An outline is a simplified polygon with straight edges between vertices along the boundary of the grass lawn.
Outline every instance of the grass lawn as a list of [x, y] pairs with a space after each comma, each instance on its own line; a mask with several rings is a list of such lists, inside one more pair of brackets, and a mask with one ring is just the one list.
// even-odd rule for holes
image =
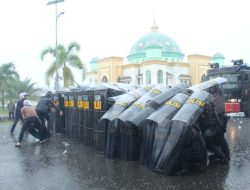
[[0, 115], [8, 115], [8, 111], [7, 108], [4, 108], [0, 107]]

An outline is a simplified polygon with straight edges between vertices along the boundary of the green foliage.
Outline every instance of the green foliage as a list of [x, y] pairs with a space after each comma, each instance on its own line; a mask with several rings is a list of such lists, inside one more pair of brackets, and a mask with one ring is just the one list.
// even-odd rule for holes
[[35, 84], [37, 83], [33, 83], [32, 84], [31, 79], [26, 78], [24, 81], [18, 80], [20, 79], [15, 79], [15, 80], [10, 87], [6, 89], [6, 97], [8, 97], [10, 99], [19, 99], [19, 94], [22, 92], [26, 92], [30, 94], [31, 95], [37, 92], [42, 89], [36, 88], [35, 89]]
[[11, 99], [15, 101], [19, 99], [19, 94], [22, 92], [26, 92], [30, 94], [32, 94], [36, 92], [41, 89], [39, 89], [35, 88], [35, 83], [33, 83], [30, 81], [32, 80], [27, 78], [23, 81], [21, 81], [13, 63], [8, 63], [0, 66], [0, 88], [1, 92], [0, 95], [2, 104], [2, 108], [4, 108], [5, 103], [5, 99], [11, 100]]
[[0, 115], [8, 115], [8, 111], [7, 108], [4, 108], [0, 107]]
[[0, 67], [0, 81], [1, 97], [2, 107], [4, 107], [5, 101], [5, 94], [6, 88], [7, 90], [12, 83], [13, 85], [13, 81], [16, 79], [19, 79], [19, 76], [15, 69], [15, 65], [12, 63], [5, 63], [7, 64], [2, 64]]
[[[84, 80], [86, 73], [86, 67], [82, 62], [78, 55], [77, 54], [80, 50], [80, 45], [76, 42], [71, 42], [66, 49], [63, 45], [58, 45], [57, 48], [48, 47], [43, 50], [42, 51], [40, 55], [41, 59], [43, 60], [46, 55], [49, 54], [53, 57], [55, 58], [55, 60], [53, 61], [45, 74], [45, 80], [47, 85], [49, 86], [51, 81], [54, 77], [56, 73], [56, 69], [62, 69], [63, 73], [64, 88], [68, 87], [73, 84], [74, 76], [70, 67], [73, 67], [82, 70], [82, 75]], [[57, 60], [58, 68], [56, 68], [56, 51], [57, 51]]]

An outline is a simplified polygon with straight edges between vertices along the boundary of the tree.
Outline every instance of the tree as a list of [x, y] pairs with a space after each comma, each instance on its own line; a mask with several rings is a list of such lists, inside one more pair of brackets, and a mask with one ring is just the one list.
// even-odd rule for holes
[[1, 99], [3, 109], [4, 107], [5, 90], [9, 88], [15, 79], [19, 78], [19, 76], [15, 69], [15, 65], [12, 63], [7, 63], [0, 66], [0, 77], [1, 93]]
[[[32, 83], [31, 80], [32, 79], [27, 78], [24, 80], [22, 81], [18, 79], [20, 78], [16, 78], [12, 85], [11, 84], [10, 88], [6, 89], [6, 93], [9, 98], [12, 99], [18, 99], [21, 92], [26, 92], [30, 94], [30, 95], [33, 94], [33, 95], [40, 90], [42, 89], [38, 88], [35, 88], [36, 83]], [[29, 95], [29, 99], [31, 98]]]
[[[77, 54], [78, 53], [80, 49], [80, 45], [79, 44], [75, 42], [71, 42], [66, 49], [63, 45], [58, 45], [57, 48], [57, 70], [62, 69], [63, 71], [63, 78], [64, 88], [68, 87], [71, 85], [73, 85], [74, 77], [73, 73], [70, 67], [73, 67], [82, 70], [83, 75], [81, 76], [85, 76], [86, 70], [86, 68], [82, 62]], [[45, 74], [46, 83], [49, 87], [51, 79], [55, 76], [56, 72], [56, 48], [49, 47], [41, 51], [40, 57], [41, 57], [42, 61], [47, 54], [48, 54], [52, 55], [55, 59], [52, 63], [50, 67], [48, 69]]]

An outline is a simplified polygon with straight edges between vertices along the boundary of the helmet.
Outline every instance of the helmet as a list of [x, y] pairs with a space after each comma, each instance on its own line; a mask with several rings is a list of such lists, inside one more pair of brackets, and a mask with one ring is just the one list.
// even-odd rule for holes
[[217, 92], [218, 86], [216, 85], [211, 87], [210, 87], [208, 91], [212, 94], [215, 94]]
[[51, 97], [52, 95], [52, 91], [48, 91], [46, 94], [47, 97]]
[[27, 92], [24, 92], [20, 93], [19, 97], [20, 95], [20, 99], [22, 99], [27, 98], [25, 97], [29, 94]]
[[24, 106], [31, 106], [31, 102], [28, 100], [24, 100], [24, 103], [23, 101]]

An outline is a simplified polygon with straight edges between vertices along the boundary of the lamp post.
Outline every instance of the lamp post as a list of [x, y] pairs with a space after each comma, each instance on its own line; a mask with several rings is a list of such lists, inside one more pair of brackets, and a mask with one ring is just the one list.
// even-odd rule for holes
[[54, 1], [50, 1], [46, 4], [48, 5], [52, 5], [55, 4], [55, 49], [56, 63], [55, 61], [56, 66], [56, 70], [55, 85], [55, 90], [58, 90], [60, 88], [59, 85], [59, 80], [58, 65], [58, 59], [57, 44], [57, 25], [59, 17], [65, 13], [63, 12], [62, 12], [58, 14], [57, 13], [57, 3], [60, 3], [65, 1], [63, 0], [52, 0]]

